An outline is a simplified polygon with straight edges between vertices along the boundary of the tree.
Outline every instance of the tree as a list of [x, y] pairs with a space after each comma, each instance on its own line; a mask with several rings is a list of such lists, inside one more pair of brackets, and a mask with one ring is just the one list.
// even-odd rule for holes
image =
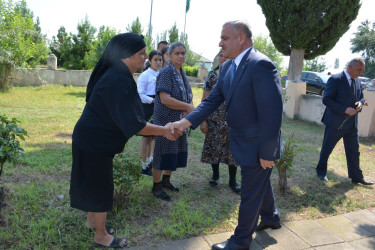
[[143, 29], [139, 19], [137, 16], [136, 20], [133, 21], [131, 25], [128, 25], [126, 29], [128, 31], [126, 32], [131, 32], [141, 35], [143, 33]]
[[54, 36], [52, 37], [52, 41], [49, 46], [49, 47], [51, 51], [57, 58], [57, 65], [61, 67], [65, 64], [66, 60], [68, 62], [72, 60], [73, 55], [71, 53], [73, 45], [71, 34], [67, 33], [64, 26], [60, 26], [56, 37]]
[[172, 43], [178, 41], [179, 36], [179, 32], [177, 27], [175, 22], [174, 25], [168, 30], [169, 38], [169, 43]]
[[85, 58], [86, 54], [90, 52], [92, 42], [94, 41], [96, 30], [96, 28], [91, 25], [89, 21], [87, 15], [84, 20], [80, 22], [77, 26], [78, 31], [77, 35], [72, 35], [73, 44], [72, 51], [73, 56], [74, 54], [73, 60], [64, 63], [64, 67], [71, 69], [88, 69], [88, 67], [85, 63]]
[[119, 32], [112, 28], [104, 26], [100, 26], [96, 39], [93, 41], [89, 52], [87, 54], [85, 58], [85, 65], [86, 65], [88, 69], [93, 69], [98, 61], [101, 55], [112, 37], [119, 33]]
[[273, 62], [277, 68], [279, 72], [283, 72], [282, 61], [283, 61], [282, 54], [279, 52], [277, 50], [272, 42], [269, 38], [269, 37], [264, 36], [261, 35], [254, 37], [254, 47], [259, 51], [268, 56]]
[[33, 13], [28, 9], [25, 1], [14, 3], [11, 1], [6, 1], [0, 0], [0, 89], [8, 89], [8, 78], [13, 68], [18, 67], [27, 67], [34, 66], [44, 59], [48, 58], [48, 51], [44, 39], [38, 31], [40, 28], [38, 23], [34, 25], [33, 18]]
[[326, 70], [327, 69], [326, 62], [323, 57], [317, 57], [312, 60], [305, 60], [305, 63], [303, 69], [305, 71], [322, 72]]
[[181, 33], [180, 36], [180, 41], [185, 45], [186, 49], [186, 57], [185, 64], [190, 66], [194, 66], [200, 58], [200, 55], [199, 55], [195, 53], [191, 50], [189, 45], [188, 42], [188, 35], [183, 33]]
[[266, 24], [270, 32], [270, 36], [276, 48], [283, 54], [290, 57], [288, 75], [288, 79], [295, 80], [302, 74], [303, 59], [311, 60], [320, 55], [323, 55], [332, 49], [344, 33], [348, 30], [351, 23], [357, 16], [361, 5], [359, 0], [344, 0], [340, 1], [334, 0], [315, 0], [305, 1], [301, 0], [291, 1], [267, 0], [256, 0], [261, 7], [266, 19]]
[[357, 29], [357, 33], [354, 33], [355, 37], [351, 41], [351, 46], [352, 44], [351, 50], [353, 53], [357, 53], [362, 52], [362, 56], [365, 62], [365, 69], [363, 75], [370, 78], [375, 78], [375, 22], [371, 24], [367, 19], [366, 21], [362, 22], [360, 26]]

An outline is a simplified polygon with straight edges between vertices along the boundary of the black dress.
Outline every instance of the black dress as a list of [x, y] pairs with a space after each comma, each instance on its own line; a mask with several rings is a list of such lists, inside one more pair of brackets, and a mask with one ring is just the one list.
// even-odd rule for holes
[[113, 185], [112, 162], [114, 155], [121, 152], [129, 138], [144, 128], [146, 124], [141, 101], [138, 94], [136, 84], [127, 66], [119, 60], [115, 65], [108, 69], [96, 84], [86, 105], [83, 112], [74, 129], [73, 134], [72, 152], [73, 160], [70, 189], [71, 205], [74, 208], [89, 212], [102, 212], [111, 211], [113, 204]]

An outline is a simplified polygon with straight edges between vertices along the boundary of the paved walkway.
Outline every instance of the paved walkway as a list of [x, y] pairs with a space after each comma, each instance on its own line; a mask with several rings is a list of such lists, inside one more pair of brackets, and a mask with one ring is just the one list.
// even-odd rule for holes
[[[320, 250], [331, 249], [335, 249], [339, 250], [346, 249], [375, 249], [375, 209], [368, 209], [345, 214], [323, 219], [313, 220], [307, 220], [282, 223], [282, 228], [278, 230], [273, 230], [269, 229], [255, 234], [250, 250], [269, 249], [286, 249], [290, 250], [309, 249], [316, 249]], [[224, 241], [231, 236], [232, 232], [197, 237], [181, 240], [166, 242], [153, 246], [147, 246], [127, 248], [133, 250], [210, 250], [212, 244]]]

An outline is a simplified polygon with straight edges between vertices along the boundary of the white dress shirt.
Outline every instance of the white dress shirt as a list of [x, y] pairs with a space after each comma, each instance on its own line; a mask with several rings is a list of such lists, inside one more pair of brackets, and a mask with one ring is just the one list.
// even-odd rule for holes
[[139, 75], [137, 82], [137, 89], [142, 102], [143, 103], [147, 104], [151, 104], [153, 100], [153, 98], [148, 96], [153, 95], [155, 95], [155, 90], [156, 78], [158, 74], [158, 72], [149, 67], [148, 69]]

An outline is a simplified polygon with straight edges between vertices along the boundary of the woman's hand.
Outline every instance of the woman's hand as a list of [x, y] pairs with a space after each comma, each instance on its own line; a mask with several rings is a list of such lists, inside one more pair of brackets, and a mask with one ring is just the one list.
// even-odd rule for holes
[[208, 125], [206, 121], [202, 122], [200, 125], [200, 129], [203, 134], [207, 134], [208, 129]]
[[173, 123], [167, 123], [164, 127], [164, 132], [163, 136], [168, 139], [174, 141], [178, 139], [182, 134], [179, 130], [174, 127]]

